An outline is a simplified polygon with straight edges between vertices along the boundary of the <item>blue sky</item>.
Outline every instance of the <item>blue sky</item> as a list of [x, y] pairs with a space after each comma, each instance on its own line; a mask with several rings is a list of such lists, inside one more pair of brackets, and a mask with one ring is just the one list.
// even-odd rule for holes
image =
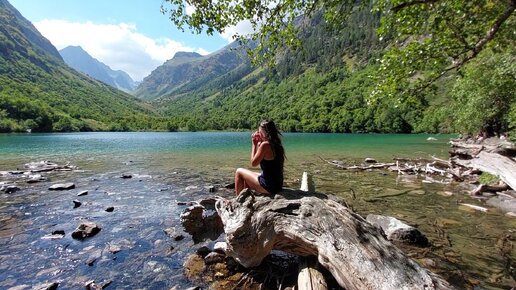
[[35, 25], [37, 29], [59, 49], [71, 45], [80, 46], [91, 55], [116, 70], [121, 69], [130, 74], [133, 79], [139, 81], [149, 74], [155, 68], [171, 58], [178, 51], [195, 51], [202, 54], [208, 54], [221, 48], [229, 43], [234, 32], [246, 32], [246, 25], [229, 28], [224, 35], [217, 34], [212, 36], [192, 34], [186, 27], [184, 32], [179, 31], [168, 18], [159, 11], [163, 0], [8, 0], [21, 14]]

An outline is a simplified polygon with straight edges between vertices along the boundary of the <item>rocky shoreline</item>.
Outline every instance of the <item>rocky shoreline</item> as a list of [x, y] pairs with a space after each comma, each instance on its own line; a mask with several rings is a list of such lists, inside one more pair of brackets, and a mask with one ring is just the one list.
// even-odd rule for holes
[[[72, 165], [60, 165], [47, 161], [27, 163], [22, 169], [0, 172], [0, 222], [0, 289], [45, 289], [68, 288], [103, 289], [107, 287], [141, 287], [147, 285], [161, 288], [176, 284], [175, 289], [184, 289], [196, 285], [184, 276], [182, 262], [189, 253], [196, 247], [191, 239], [184, 239], [187, 235], [181, 228], [178, 215], [189, 203], [177, 199], [187, 196], [203, 195], [214, 190], [216, 186], [188, 186], [184, 188], [174, 188], [162, 182], [166, 180], [153, 180], [152, 176], [122, 173], [100, 173], [86, 172]], [[131, 278], [125, 275], [131, 272]]]

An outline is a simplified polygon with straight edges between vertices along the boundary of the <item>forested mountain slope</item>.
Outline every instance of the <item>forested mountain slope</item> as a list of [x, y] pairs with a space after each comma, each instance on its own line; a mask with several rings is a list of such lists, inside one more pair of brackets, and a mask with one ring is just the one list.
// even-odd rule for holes
[[[396, 116], [398, 125], [386, 120], [395, 112], [378, 113], [378, 106], [368, 107], [365, 98], [372, 85], [372, 81], [369, 77], [375, 66], [375, 59], [381, 54], [384, 44], [380, 43], [374, 33], [378, 23], [378, 17], [370, 12], [362, 11], [352, 15], [348, 24], [337, 30], [331, 30], [325, 24], [321, 14], [309, 20], [300, 20], [302, 49], [295, 51], [286, 50], [276, 57], [276, 64], [273, 68], [262, 66], [252, 70], [229, 85], [214, 91], [212, 87], [200, 86], [195, 90], [173, 99], [163, 97], [154, 101], [157, 107], [164, 108], [165, 115], [173, 117], [173, 123], [180, 129], [193, 130], [216, 129], [250, 129], [255, 127], [259, 120], [266, 117], [275, 119], [285, 131], [325, 132], [354, 132], [377, 131], [385, 132], [412, 131], [412, 126], [403, 118], [408, 116]], [[396, 112], [399, 115], [407, 112]]]
[[221, 89], [239, 79], [251, 70], [250, 64], [243, 47], [239, 47], [237, 43], [233, 43], [211, 54], [204, 56], [194, 52], [177, 52], [174, 57], [157, 68], [141, 82], [136, 91], [135, 95], [143, 99], [154, 99], [162, 97], [173, 99], [186, 93], [190, 93], [199, 89], [204, 90]]
[[[372, 96], [378, 83], [388, 76], [380, 71], [382, 58], [388, 48], [402, 44], [393, 42], [388, 35], [381, 40], [375, 35], [379, 25], [379, 15], [372, 13], [371, 9], [355, 10], [339, 27], [330, 28], [320, 13], [308, 20], [299, 21], [302, 49], [295, 51], [285, 50], [276, 55], [276, 65], [271, 69], [262, 66], [250, 71], [248, 75], [240, 77], [230, 85], [214, 90], [212, 85], [206, 86], [202, 84], [178, 98], [160, 98], [153, 102], [172, 118], [171, 127], [183, 130], [230, 129], [253, 129], [262, 118], [273, 118], [286, 131], [309, 132], [380, 132], [384, 133], [453, 132], [476, 134], [483, 130], [491, 133], [516, 131], [516, 52], [513, 45], [506, 48], [493, 47], [485, 50], [458, 72], [451, 72], [435, 82], [424, 91], [415, 91], [402, 97], [392, 96]], [[414, 80], [425, 74], [423, 70], [412, 76]], [[505, 40], [514, 43], [514, 38]]]
[[[6, 0], [0, 0], [0, 132], [23, 131], [27, 129], [34, 131], [114, 130], [132, 129], [137, 130], [140, 126], [147, 126], [145, 122], [153, 113], [148, 105], [129, 95], [75, 71], [65, 64], [55, 47], [37, 31], [35, 27], [27, 20]], [[124, 120], [129, 118], [133, 121]]]
[[131, 92], [136, 88], [136, 84], [127, 73], [121, 70], [115, 71], [105, 64], [94, 58], [85, 51], [79, 46], [69, 46], [60, 50], [59, 52], [66, 64], [78, 71], [84, 73], [113, 87], [126, 92]]

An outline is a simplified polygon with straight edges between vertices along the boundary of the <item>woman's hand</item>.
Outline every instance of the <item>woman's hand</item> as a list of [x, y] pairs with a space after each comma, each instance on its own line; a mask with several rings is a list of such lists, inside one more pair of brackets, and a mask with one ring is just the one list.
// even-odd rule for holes
[[257, 131], [253, 133], [252, 136], [252, 140], [253, 144], [257, 144], [262, 141], [261, 138], [261, 137], [258, 131]]

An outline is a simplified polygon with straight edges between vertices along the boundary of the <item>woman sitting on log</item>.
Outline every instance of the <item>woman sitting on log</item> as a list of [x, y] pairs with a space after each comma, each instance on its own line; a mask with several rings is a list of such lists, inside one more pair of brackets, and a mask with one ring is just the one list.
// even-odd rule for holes
[[283, 171], [285, 156], [285, 152], [280, 138], [281, 134], [273, 121], [265, 120], [260, 123], [257, 131], [252, 134], [251, 166], [255, 166], [260, 165], [262, 172], [261, 174], [244, 168], [237, 168], [235, 175], [235, 194], [238, 195], [245, 188], [249, 188], [263, 194], [274, 194], [280, 191], [283, 185]]

